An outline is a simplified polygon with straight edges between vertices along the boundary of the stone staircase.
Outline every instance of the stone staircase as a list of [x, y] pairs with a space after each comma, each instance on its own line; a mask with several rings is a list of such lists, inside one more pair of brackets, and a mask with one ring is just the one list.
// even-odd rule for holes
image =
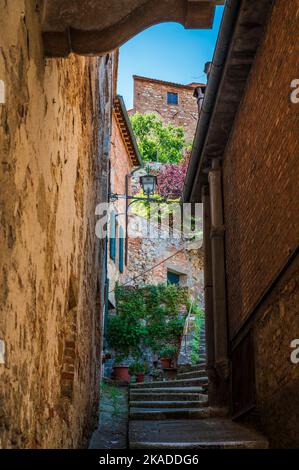
[[264, 437], [254, 431], [249, 430], [233, 422], [227, 417], [228, 411], [224, 409], [217, 409], [209, 407], [207, 394], [208, 386], [208, 379], [206, 371], [205, 342], [204, 333], [202, 331], [200, 345], [200, 362], [195, 365], [185, 365], [179, 367], [177, 377], [172, 380], [133, 384], [130, 388], [129, 429], [129, 447], [133, 449], [186, 449], [209, 448], [268, 448], [268, 442]]
[[208, 406], [207, 390], [208, 382], [205, 369], [205, 364], [202, 363], [188, 368], [179, 368], [179, 373], [175, 379], [155, 382], [135, 384], [131, 385], [130, 390], [130, 408], [129, 415], [131, 420], [150, 420], [173, 419], [195, 419], [213, 416], [213, 411]]

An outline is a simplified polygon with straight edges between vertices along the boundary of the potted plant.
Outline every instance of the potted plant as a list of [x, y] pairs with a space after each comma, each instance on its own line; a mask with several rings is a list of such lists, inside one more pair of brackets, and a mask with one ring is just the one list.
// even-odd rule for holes
[[119, 315], [109, 317], [108, 330], [108, 339], [109, 345], [115, 354], [115, 362], [113, 367], [115, 379], [128, 382], [130, 381], [128, 359], [129, 355], [136, 355], [139, 350], [140, 337], [142, 332], [142, 329], [135, 318], [124, 318]]
[[129, 367], [128, 363], [127, 365], [126, 363], [126, 359], [124, 355], [119, 354], [115, 356], [115, 359], [113, 367], [113, 375], [115, 380], [126, 382], [130, 382]]
[[139, 383], [144, 381], [144, 378], [147, 368], [145, 363], [141, 361], [135, 361], [130, 364], [129, 371], [130, 375], [132, 375], [136, 376], [136, 382]]
[[171, 345], [163, 348], [160, 355], [160, 361], [163, 369], [164, 368], [170, 368], [172, 363], [172, 361], [176, 355], [177, 351], [177, 349], [175, 346], [171, 346]]

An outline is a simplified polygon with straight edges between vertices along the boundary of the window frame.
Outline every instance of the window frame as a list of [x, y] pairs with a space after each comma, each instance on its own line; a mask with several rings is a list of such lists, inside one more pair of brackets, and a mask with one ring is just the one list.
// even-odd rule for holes
[[[176, 92], [167, 92], [167, 104], [170, 105], [178, 106], [179, 104], [179, 94]], [[171, 95], [172, 97], [176, 96], [176, 102], [170, 101], [169, 99]]]

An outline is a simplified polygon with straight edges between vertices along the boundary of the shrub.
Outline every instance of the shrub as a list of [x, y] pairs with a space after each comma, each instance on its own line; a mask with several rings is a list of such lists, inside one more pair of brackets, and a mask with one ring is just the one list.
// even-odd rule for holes
[[161, 350], [160, 355], [161, 358], [172, 359], [176, 356], [177, 352], [177, 347], [173, 346], [166, 346]]
[[147, 369], [147, 366], [145, 362], [139, 361], [135, 361], [130, 364], [129, 371], [130, 375], [135, 375], [141, 373], [146, 373]]

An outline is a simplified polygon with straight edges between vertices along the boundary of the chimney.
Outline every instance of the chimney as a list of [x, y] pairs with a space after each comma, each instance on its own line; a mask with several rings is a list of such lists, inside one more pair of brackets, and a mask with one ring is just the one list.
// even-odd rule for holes
[[196, 97], [198, 106], [198, 112], [200, 113], [204, 97], [205, 87], [206, 86], [199, 86], [195, 88], [193, 96]]

